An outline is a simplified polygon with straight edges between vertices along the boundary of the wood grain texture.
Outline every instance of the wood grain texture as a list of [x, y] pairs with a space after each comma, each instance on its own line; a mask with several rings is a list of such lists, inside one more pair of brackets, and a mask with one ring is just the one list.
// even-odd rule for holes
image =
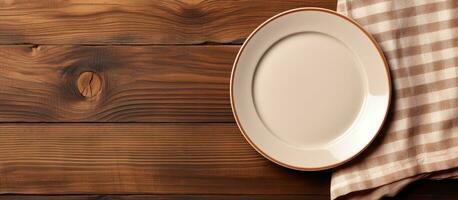
[[[123, 46], [104, 46], [100, 47], [86, 46], [43, 46], [15, 45], [13, 46], [0, 46], [0, 122], [233, 122], [229, 98], [229, 80], [233, 61], [239, 48], [237, 45], [221, 46], [143, 46], [139, 47]], [[91, 76], [81, 75], [85, 72], [95, 73], [101, 80], [97, 82], [100, 91], [88, 98], [83, 94], [91, 79]]]
[[[169, 194], [167, 195], [51, 195], [6, 195], [0, 196], [0, 200], [212, 200], [216, 199], [221, 200], [329, 200], [330, 196], [326, 194], [304, 195], [306, 194], [298, 195], [220, 195], [208, 195], [204, 194], [196, 195], [177, 195]], [[406, 189], [402, 190], [400, 194], [395, 197], [389, 198], [384, 198], [387, 200], [432, 200], [430, 199], [439, 200], [450, 200], [458, 198], [458, 191], [456, 188], [458, 184], [458, 180], [443, 180], [439, 181], [427, 180], [422, 180], [412, 184]]]
[[[300, 195], [223, 195], [210, 195], [206, 194], [192, 195], [181, 195], [167, 194], [165, 195], [6, 195], [0, 196], [0, 200], [212, 200], [216, 199], [221, 200], [329, 200], [329, 194], [320, 194], [308, 195], [304, 194]], [[458, 191], [456, 188], [458, 184], [458, 180], [444, 180], [440, 181], [422, 180], [412, 184], [395, 197], [385, 198], [387, 200], [432, 200], [430, 199], [439, 200], [450, 200], [458, 198]]]
[[[0, 137], [0, 195], [0, 200], [131, 200], [150, 199], [169, 200], [216, 199], [229, 200], [236, 199], [265, 200], [329, 199], [329, 187], [330, 171], [307, 173], [282, 168], [264, 159], [247, 144], [234, 124], [230, 108], [228, 88], [230, 71], [239, 46], [253, 29], [266, 19], [280, 12], [297, 7], [311, 6], [335, 9], [337, 0], [297, 0], [277, 1], [251, 0], [168, 0], [160, 1], [138, 0], [121, 1], [87, 0], [52, 0], [40, 1], [18, 0], [0, 0], [0, 123]], [[456, 181], [416, 183], [394, 199], [457, 199]], [[210, 122], [206, 123], [11, 123], [7, 122]], [[223, 46], [214, 44], [231, 44]]]
[[326, 195], [48, 195], [42, 196], [38, 195], [7, 195], [5, 196], [0, 196], [0, 200], [328, 200], [331, 198]]
[[274, 164], [259, 155], [246, 143], [234, 123], [164, 123], [136, 123], [132, 124], [120, 123], [115, 124], [107, 123], [35, 124], [31, 123], [19, 124], [0, 124], [0, 193], [41, 194], [239, 194], [286, 194], [329, 195], [329, 171], [308, 173], [290, 170]]
[[[307, 195], [207, 195], [203, 194], [199, 195], [172, 195], [167, 195], [51, 195], [8, 195], [0, 196], [0, 200], [212, 200], [216, 199], [221, 200], [329, 200], [330, 196], [325, 194]], [[458, 191], [456, 188], [458, 184], [458, 180], [444, 180], [440, 181], [422, 180], [412, 184], [395, 197], [389, 198], [384, 198], [387, 200], [436, 200], [453, 200], [458, 198]]]
[[332, 9], [336, 9], [336, 0], [294, 0], [282, 1], [246, 0], [163, 0], [159, 1], [141, 0], [117, 1], [91, 0], [75, 0], [69, 1], [55, 0], [39, 1], [17, 0], [0, 1], [0, 44], [33, 43], [38, 44], [171, 44], [226, 43], [241, 43], [255, 27], [267, 19], [280, 12], [299, 7], [310, 6], [321, 7]]

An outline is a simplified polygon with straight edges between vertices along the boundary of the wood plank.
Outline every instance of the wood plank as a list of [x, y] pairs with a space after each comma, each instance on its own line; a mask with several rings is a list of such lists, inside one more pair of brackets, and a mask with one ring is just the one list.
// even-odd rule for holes
[[444, 180], [423, 180], [415, 182], [409, 185], [400, 192], [396, 197], [388, 198], [386, 199], [398, 200], [396, 199], [417, 200], [432, 200], [430, 199], [439, 200], [445, 200], [458, 199], [458, 179], [446, 179]]
[[0, 200], [329, 200], [330, 197], [325, 195], [56, 195], [47, 195], [43, 196], [31, 195], [8, 195], [4, 196], [0, 196]]
[[263, 158], [248, 145], [234, 123], [80, 123], [28, 123], [16, 124], [2, 123], [0, 127], [0, 193], [7, 194], [166, 194], [286, 194], [329, 195], [329, 171], [319, 172], [298, 172], [278, 166]]
[[[237, 45], [185, 46], [143, 46], [139, 47], [125, 46], [32, 46], [28, 45], [12, 46], [0, 46], [0, 122], [233, 122], [229, 98], [229, 80], [233, 61], [239, 48]], [[91, 75], [83, 72], [93, 72], [96, 76]], [[94, 93], [89, 97], [87, 91]]]
[[330, 197], [326, 195], [56, 195], [47, 195], [41, 196], [33, 195], [8, 195], [4, 196], [0, 196], [0, 200], [329, 200]]
[[[215, 199], [222, 200], [310, 200], [329, 200], [329, 195], [320, 194], [312, 195], [180, 195], [169, 194], [165, 195], [1, 195], [0, 200], [93, 200], [97, 199], [110, 200], [143, 200], [147, 199], [156, 200], [211, 200]], [[456, 189], [458, 185], [458, 180], [443, 180], [439, 181], [425, 180], [414, 183], [406, 189], [402, 190], [401, 193], [391, 198], [387, 198], [385, 199], [402, 200], [428, 200], [432, 199], [437, 200], [443, 200], [458, 199], [458, 192]]]
[[160, 1], [140, 0], [118, 1], [92, 0], [75, 0], [71, 1], [51, 0], [44, 1], [11, 0], [7, 1], [0, 1], [0, 44], [32, 43], [37, 44], [169, 44], [194, 44], [210, 42], [221, 43], [235, 43], [240, 44], [256, 26], [277, 13], [299, 7], [311, 6], [336, 9], [336, 0], [301, 0], [271, 1], [267, 3], [263, 0], [178, 0], [164, 0]]

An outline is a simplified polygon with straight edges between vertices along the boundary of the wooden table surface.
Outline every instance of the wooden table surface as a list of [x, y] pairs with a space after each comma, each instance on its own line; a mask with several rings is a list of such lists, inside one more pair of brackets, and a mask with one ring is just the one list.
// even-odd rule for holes
[[[280, 167], [266, 160], [252, 149], [243, 138], [235, 125], [229, 102], [229, 80], [232, 63], [242, 42], [257, 25], [279, 12], [298, 7], [312, 6], [336, 9], [336, 0], [278, 0], [274, 1], [254, 0], [163, 0], [159, 1], [141, 0], [48, 0], [44, 1], [14, 0], [0, 0], [0, 187], [1, 199], [73, 200], [78, 199], [120, 199], [129, 200], [154, 199], [329, 199], [330, 171], [314, 172], [299, 172]], [[397, 198], [414, 199], [458, 199], [458, 181], [422, 181], [403, 191]]]

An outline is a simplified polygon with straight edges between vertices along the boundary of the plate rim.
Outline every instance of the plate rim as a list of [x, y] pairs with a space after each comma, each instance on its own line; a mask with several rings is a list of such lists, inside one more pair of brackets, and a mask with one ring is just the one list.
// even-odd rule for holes
[[[361, 154], [377, 137], [381, 131], [386, 121], [392, 102], [392, 81], [389, 66], [381, 48], [373, 36], [354, 20], [335, 11], [328, 9], [316, 7], [301, 7], [299, 8], [291, 9], [280, 13], [268, 19], [251, 32], [240, 48], [237, 54], [234, 62], [232, 68], [230, 80], [230, 100], [232, 112], [236, 123], [240, 131], [247, 142], [259, 153], [270, 161], [287, 168], [302, 171], [318, 171], [333, 168], [341, 165], [351, 160]], [[246, 46], [254, 35], [261, 29], [269, 23], [274, 20], [285, 15], [302, 11], [314, 11], [323, 12], [337, 16], [353, 24], [367, 36], [376, 48], [379, 55], [383, 62], [387, 76], [388, 82], [388, 101], [383, 120], [382, 121], [374, 135], [368, 143], [354, 155], [344, 160], [324, 166], [318, 167], [299, 167], [290, 165], [287, 163], [281, 162], [269, 156], [258, 147], [254, 143], [248, 136], [246, 132], [242, 126], [235, 107], [235, 101], [233, 93], [234, 79], [235, 73], [240, 57]]]

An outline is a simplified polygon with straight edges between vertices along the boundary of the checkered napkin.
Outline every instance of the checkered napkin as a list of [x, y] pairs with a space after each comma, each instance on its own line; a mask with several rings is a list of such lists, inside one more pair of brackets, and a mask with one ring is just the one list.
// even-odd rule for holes
[[354, 19], [373, 35], [383, 50], [390, 67], [393, 83], [393, 102], [385, 125], [377, 138], [363, 154], [353, 161], [335, 170], [332, 176], [331, 187], [331, 198], [354, 199], [377, 199], [385, 195], [392, 196], [409, 183], [421, 179], [430, 178], [435, 179], [458, 178], [458, 17], [458, 0], [339, 0], [337, 10], [342, 14]]

